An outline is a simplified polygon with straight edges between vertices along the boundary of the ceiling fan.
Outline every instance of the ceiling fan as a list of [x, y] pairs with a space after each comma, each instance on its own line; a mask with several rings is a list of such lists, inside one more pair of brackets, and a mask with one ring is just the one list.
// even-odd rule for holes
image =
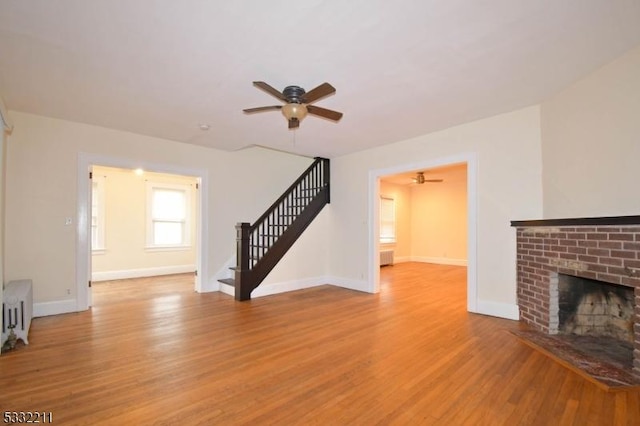
[[424, 176], [424, 172], [417, 172], [416, 178], [412, 178], [413, 182], [417, 184], [432, 183], [439, 183], [443, 182], [443, 179], [426, 179]]
[[283, 114], [287, 119], [289, 129], [293, 129], [298, 127], [301, 120], [308, 114], [314, 115], [336, 121], [341, 120], [343, 113], [319, 107], [310, 104], [336, 92], [335, 88], [326, 82], [307, 92], [302, 88], [298, 86], [288, 86], [281, 92], [264, 82], [260, 81], [254, 81], [253, 85], [284, 102], [284, 105], [269, 106], [246, 109], [242, 110], [246, 113], [251, 113], [275, 110], [281, 110]]

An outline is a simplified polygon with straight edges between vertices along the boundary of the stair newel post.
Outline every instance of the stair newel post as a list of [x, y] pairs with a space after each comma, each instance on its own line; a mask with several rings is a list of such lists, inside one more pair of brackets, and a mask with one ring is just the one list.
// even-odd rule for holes
[[326, 188], [326, 202], [330, 204], [330, 174], [329, 159], [322, 159], [323, 167], [323, 171], [322, 175], [323, 179], [323, 187]]
[[249, 256], [250, 250], [249, 232], [251, 224], [242, 222], [236, 225], [237, 239], [237, 260], [235, 274], [235, 299], [239, 301], [249, 300], [252, 288], [249, 279], [249, 264], [250, 260]]

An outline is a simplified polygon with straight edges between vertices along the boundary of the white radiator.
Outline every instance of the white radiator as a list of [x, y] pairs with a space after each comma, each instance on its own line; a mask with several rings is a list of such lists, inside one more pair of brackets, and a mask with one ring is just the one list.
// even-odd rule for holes
[[32, 281], [29, 279], [12, 281], [5, 285], [3, 295], [2, 313], [3, 317], [2, 326], [2, 333], [0, 347], [7, 339], [10, 331], [9, 326], [13, 325], [15, 326], [13, 330], [18, 339], [22, 339], [25, 344], [28, 344], [28, 333], [32, 317], [33, 304], [32, 297]]
[[393, 265], [394, 263], [394, 251], [392, 250], [382, 250], [384, 251], [380, 251], [380, 266], [389, 265]]

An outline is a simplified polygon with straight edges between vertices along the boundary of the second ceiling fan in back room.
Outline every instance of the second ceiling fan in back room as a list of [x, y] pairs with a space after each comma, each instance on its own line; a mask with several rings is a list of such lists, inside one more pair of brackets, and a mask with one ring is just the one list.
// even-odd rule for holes
[[326, 82], [307, 92], [302, 88], [298, 86], [288, 86], [281, 92], [264, 82], [255, 80], [254, 85], [285, 103], [284, 105], [269, 106], [244, 109], [244, 113], [251, 113], [277, 110], [281, 110], [288, 121], [288, 126], [290, 130], [299, 127], [300, 121], [308, 114], [314, 115], [338, 122], [342, 118], [343, 113], [319, 107], [310, 104], [336, 92], [336, 90], [333, 86]]
[[443, 182], [443, 179], [426, 179], [424, 175], [424, 172], [419, 171], [418, 173], [417, 171], [416, 177], [412, 179], [415, 184], [434, 183], [439, 183]]

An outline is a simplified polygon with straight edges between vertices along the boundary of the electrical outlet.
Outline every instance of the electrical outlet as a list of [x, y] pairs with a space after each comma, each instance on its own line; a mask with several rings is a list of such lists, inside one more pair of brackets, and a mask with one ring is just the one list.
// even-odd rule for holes
[[72, 218], [70, 217], [66, 217], [65, 220], [65, 225], [71, 225], [72, 223]]
[[66, 291], [68, 296], [69, 295], [71, 294], [71, 289], [67, 288]]

